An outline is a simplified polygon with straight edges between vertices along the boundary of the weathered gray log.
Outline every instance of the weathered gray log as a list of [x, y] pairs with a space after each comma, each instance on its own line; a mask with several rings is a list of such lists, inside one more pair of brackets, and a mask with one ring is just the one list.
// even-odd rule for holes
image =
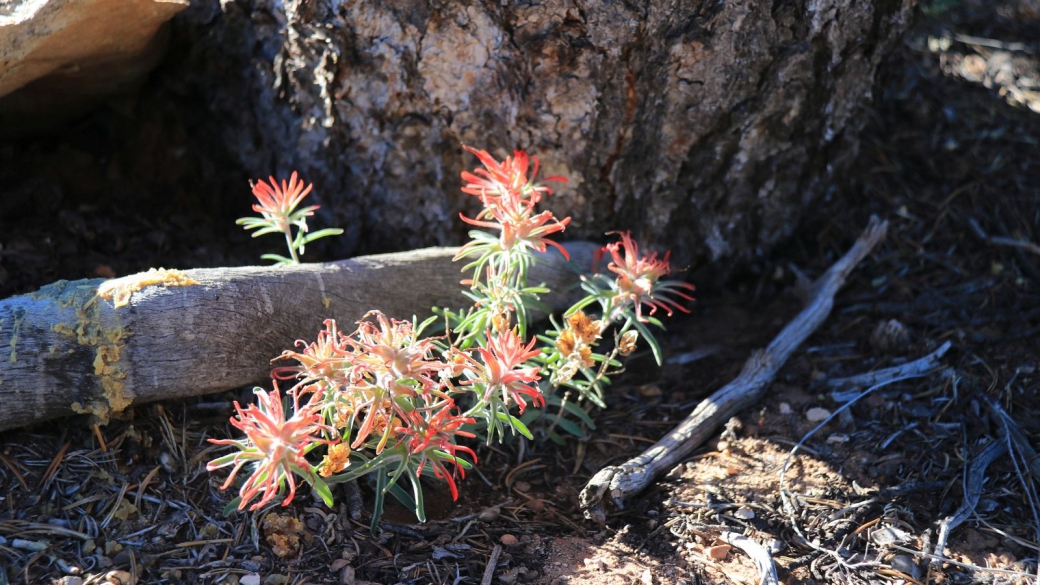
[[602, 523], [605, 519], [604, 499], [618, 507], [623, 507], [625, 500], [646, 488], [657, 478], [670, 470], [708, 438], [722, 423], [742, 409], [758, 401], [792, 353], [824, 322], [834, 305], [834, 297], [852, 271], [885, 236], [888, 224], [875, 217], [847, 253], [814, 282], [806, 307], [783, 329], [765, 349], [756, 351], [746, 362], [738, 377], [699, 403], [695, 408], [678, 426], [641, 454], [619, 465], [606, 467], [595, 474], [580, 493], [579, 500], [586, 517]]
[[671, 249], [679, 267], [701, 258], [715, 262], [715, 279], [739, 261], [762, 255], [794, 230], [805, 207], [825, 194], [855, 155], [881, 61], [909, 24], [915, 0], [644, 0], [544, 0], [528, 2], [473, 0], [239, 0], [232, 2], [199, 1], [175, 19], [174, 49], [164, 71], [163, 82], [207, 107], [230, 153], [256, 178], [297, 169], [313, 183], [326, 225], [362, 224], [365, 228], [329, 242], [339, 256], [463, 242], [466, 227], [457, 221], [458, 212], [476, 209], [475, 199], [459, 193], [459, 172], [477, 164], [459, 145], [485, 148], [500, 158], [518, 147], [539, 155], [545, 172], [570, 178], [547, 203], [559, 216], [572, 216], [569, 238], [597, 238], [610, 229], [632, 229], [645, 244]]
[[[91, 413], [103, 420], [133, 404], [211, 393], [261, 381], [269, 377], [270, 361], [299, 339], [314, 340], [327, 318], [336, 319], [345, 330], [371, 310], [379, 310], [392, 317], [406, 319], [430, 314], [432, 305], [459, 309], [470, 304], [461, 293], [460, 264], [451, 262], [455, 248], [435, 248], [402, 253], [361, 257], [341, 262], [280, 267], [246, 267], [145, 273], [111, 281], [96, 279], [53, 283], [34, 293], [0, 301], [0, 346], [5, 350], [0, 366], [0, 431], [74, 413]], [[531, 271], [531, 282], [545, 282], [556, 291], [575, 283], [575, 273], [559, 253], [546, 254]], [[574, 266], [589, 267], [595, 245], [579, 242], [567, 244]], [[561, 309], [566, 295], [555, 293], [542, 300]]]

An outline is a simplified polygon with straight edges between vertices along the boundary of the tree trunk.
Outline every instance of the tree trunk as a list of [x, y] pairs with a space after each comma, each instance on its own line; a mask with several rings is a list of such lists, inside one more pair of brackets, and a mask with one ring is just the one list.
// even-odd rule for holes
[[[372, 309], [398, 319], [429, 316], [431, 306], [459, 309], [472, 303], [461, 294], [459, 264], [451, 262], [456, 249], [440, 248], [357, 258], [340, 262], [279, 267], [251, 267], [149, 272], [109, 281], [99, 279], [57, 282], [34, 293], [0, 300], [0, 336], [5, 350], [0, 365], [0, 431], [75, 413], [90, 413], [104, 420], [134, 404], [212, 393], [262, 381], [269, 376], [271, 361], [299, 339], [314, 341], [325, 319], [336, 319], [344, 332]], [[559, 253], [548, 253], [531, 269], [530, 280], [560, 291], [577, 281], [573, 266], [589, 266], [596, 246], [578, 242], [567, 245], [573, 264], [568, 264]], [[556, 292], [542, 299], [552, 309], [564, 309], [569, 298]]]
[[653, 245], [675, 248], [677, 262], [746, 260], [761, 254], [795, 229], [802, 208], [824, 195], [853, 156], [880, 61], [908, 24], [914, 0], [548, 0], [537, 2], [474, 0], [240, 0], [232, 2], [199, 1], [176, 19], [174, 63], [167, 73], [201, 92], [230, 149], [255, 177], [297, 169], [313, 182], [332, 222], [354, 226], [336, 244], [339, 254], [462, 242], [465, 234], [457, 213], [475, 209], [475, 200], [459, 193], [458, 171], [477, 165], [460, 144], [486, 148], [499, 157], [521, 147], [541, 157], [544, 171], [571, 179], [548, 204], [557, 214], [574, 217], [567, 236], [599, 238], [606, 229], [630, 229]]

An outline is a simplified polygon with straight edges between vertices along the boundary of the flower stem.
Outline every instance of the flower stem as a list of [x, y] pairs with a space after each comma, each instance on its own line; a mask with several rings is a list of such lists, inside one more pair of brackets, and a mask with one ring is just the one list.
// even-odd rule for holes
[[299, 264], [300, 263], [298, 255], [294, 246], [291, 231], [292, 230], [291, 226], [287, 226], [284, 233], [285, 233], [286, 242], [289, 249], [293, 265], [294, 264]]

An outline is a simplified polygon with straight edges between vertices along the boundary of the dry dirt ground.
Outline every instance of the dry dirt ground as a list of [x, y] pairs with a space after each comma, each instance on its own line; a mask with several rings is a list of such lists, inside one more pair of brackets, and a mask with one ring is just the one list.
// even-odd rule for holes
[[[306, 496], [284, 509], [223, 516], [228, 497], [202, 465], [216, 453], [205, 439], [226, 436], [230, 402], [241, 393], [136, 408], [133, 417], [93, 431], [80, 418], [6, 433], [0, 439], [0, 582], [23, 583], [480, 583], [490, 559], [498, 551], [493, 583], [598, 584], [759, 583], [759, 570], [746, 554], [721, 542], [723, 532], [744, 533], [770, 550], [781, 583], [1036, 583], [1040, 518], [1034, 445], [1040, 441], [1040, 342], [1040, 5], [1036, 1], [938, 0], [926, 6], [920, 24], [890, 64], [856, 171], [828, 197], [786, 246], [724, 287], [713, 283], [708, 267], [690, 271], [700, 293], [692, 315], [673, 322], [662, 339], [670, 362], [658, 370], [648, 355], [635, 356], [584, 440], [481, 450], [481, 466], [465, 480], [458, 504], [432, 485], [425, 526], [391, 505], [376, 535], [342, 503], [331, 511]], [[0, 157], [4, 178], [30, 167], [59, 179], [23, 184], [24, 198], [5, 196], [0, 221], [0, 295], [21, 293], [60, 278], [119, 275], [161, 264], [188, 267], [252, 263], [257, 252], [232, 224], [235, 209], [209, 209], [191, 193], [191, 180], [214, 180], [218, 166], [208, 158], [147, 159], [157, 128], [194, 121], [164, 119], [161, 111], [133, 132], [120, 117], [96, 115], [60, 143], [10, 146]], [[750, 352], [765, 345], [799, 309], [797, 274], [818, 275], [845, 250], [873, 213], [891, 220], [890, 236], [852, 276], [830, 317], [781, 371], [762, 402], [744, 411], [714, 439], [600, 526], [584, 521], [576, 497], [588, 478], [604, 465], [621, 463], [654, 442], [704, 398], [736, 375]], [[938, 368], [926, 375], [880, 387], [835, 391], [831, 381], [916, 360], [949, 342]], [[162, 169], [156, 184], [182, 184], [178, 192], [149, 192], [129, 178]], [[972, 504], [938, 548], [943, 523], [967, 503]], [[246, 178], [231, 176], [228, 188], [240, 189]], [[115, 204], [99, 195], [115, 185]], [[177, 213], [155, 213], [168, 200]]]

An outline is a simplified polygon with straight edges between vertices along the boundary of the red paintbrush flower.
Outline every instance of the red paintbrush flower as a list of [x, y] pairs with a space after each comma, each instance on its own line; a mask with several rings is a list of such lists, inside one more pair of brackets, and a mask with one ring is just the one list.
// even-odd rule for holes
[[[529, 157], [524, 151], [515, 151], [513, 157], [508, 157], [500, 163], [485, 151], [463, 146], [466, 150], [476, 155], [485, 167], [472, 172], [462, 172], [462, 179], [467, 182], [462, 191], [479, 197], [485, 208], [473, 219], [460, 214], [461, 219], [469, 224], [502, 231], [499, 241], [499, 248], [506, 252], [521, 244], [544, 253], [550, 244], [560, 250], [564, 257], [569, 259], [568, 252], [545, 236], [565, 230], [571, 218], [557, 220], [550, 210], [535, 214], [534, 209], [544, 193], [552, 193], [550, 189], [533, 181], [538, 171], [538, 157]], [[457, 257], [462, 257], [473, 251], [480, 252], [488, 243], [474, 240], [462, 248]], [[527, 173], [529, 161], [533, 161], [534, 169], [529, 179]], [[566, 182], [566, 178], [554, 176], [545, 180]]]
[[453, 401], [447, 400], [440, 409], [427, 420], [420, 411], [413, 411], [406, 416], [404, 425], [396, 430], [404, 437], [403, 442], [411, 455], [420, 457], [416, 472], [418, 477], [428, 463], [436, 477], [444, 479], [448, 483], [454, 500], [458, 499], [458, 491], [453, 476], [444, 465], [443, 456], [438, 456], [438, 451], [450, 457], [461, 477], [465, 477], [464, 467], [458, 463], [459, 451], [466, 454], [476, 463], [477, 457], [472, 448], [456, 445], [456, 436], [475, 438], [475, 434], [460, 430], [463, 425], [475, 423], [475, 419], [453, 414], [455, 406]]
[[665, 256], [659, 259], [656, 252], [640, 256], [638, 245], [631, 237], [630, 232], [616, 232], [622, 239], [618, 242], [606, 245], [600, 252], [609, 252], [612, 259], [607, 268], [617, 275], [615, 285], [617, 293], [614, 299], [615, 311], [630, 303], [634, 306], [635, 313], [638, 320], [644, 321], [641, 310], [643, 304], [651, 308], [649, 314], [654, 314], [658, 308], [662, 308], [671, 316], [674, 310], [689, 312], [685, 307], [664, 295], [671, 294], [690, 301], [695, 299], [677, 289], [695, 290], [693, 285], [677, 281], [661, 281], [661, 278], [667, 276], [671, 271], [669, 260], [670, 252], [666, 252]]
[[[273, 176], [269, 178], [270, 184], [260, 179], [252, 186], [252, 192], [260, 203], [252, 206], [253, 210], [272, 222], [280, 231], [284, 231], [291, 223], [297, 223], [304, 217], [313, 215], [318, 206], [312, 206], [296, 211], [296, 208], [311, 191], [313, 186], [298, 179], [297, 171], [293, 171], [288, 182], [283, 180], [280, 185]], [[300, 227], [305, 230], [305, 223]]]
[[246, 434], [245, 440], [210, 439], [211, 443], [219, 445], [236, 445], [241, 451], [212, 461], [207, 466], [207, 472], [233, 465], [233, 469], [221, 489], [228, 489], [240, 469], [249, 463], [253, 463], [253, 472], [240, 489], [240, 510], [260, 494], [260, 499], [250, 507], [250, 511], [262, 508], [275, 498], [284, 482], [288, 482], [289, 492], [282, 505], [287, 506], [292, 500], [297, 490], [293, 472], [303, 474], [311, 467], [304, 455], [312, 444], [326, 442], [318, 437], [322, 431], [330, 430], [323, 422], [320, 403], [313, 401], [301, 407], [294, 395], [294, 415], [286, 420], [279, 391], [276, 386], [272, 393], [256, 389], [257, 403], [242, 409], [238, 402], [233, 403], [238, 415], [230, 420], [231, 424]]
[[521, 367], [528, 360], [537, 356], [542, 352], [538, 349], [533, 349], [538, 339], [534, 338], [525, 346], [521, 337], [515, 330], [507, 330], [493, 334], [490, 330], [486, 333], [487, 347], [479, 347], [475, 350], [480, 354], [482, 363], [475, 363], [473, 370], [477, 377], [464, 383], [485, 385], [485, 400], [501, 395], [506, 406], [512, 401], [518, 405], [521, 415], [527, 404], [524, 396], [530, 397], [536, 406], [544, 406], [544, 398], [535, 383], [540, 379], [538, 367]]

